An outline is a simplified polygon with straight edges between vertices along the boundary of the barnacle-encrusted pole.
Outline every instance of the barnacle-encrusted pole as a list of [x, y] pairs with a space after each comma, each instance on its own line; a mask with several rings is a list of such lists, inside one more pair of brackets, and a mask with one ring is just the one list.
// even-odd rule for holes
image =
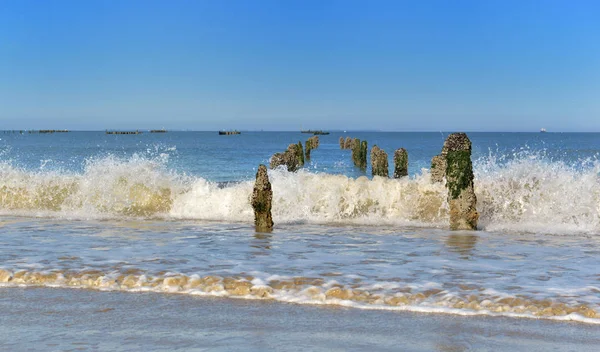
[[255, 225], [256, 231], [261, 232], [270, 232], [272, 229], [274, 224], [272, 218], [271, 210], [272, 206], [272, 191], [270, 182], [268, 177], [266, 165], [260, 164], [256, 175], [256, 179], [253, 191], [251, 202], [254, 211]]
[[446, 186], [448, 193], [448, 200], [450, 211], [450, 230], [476, 230], [479, 215], [476, 209], [477, 200], [474, 191], [474, 178], [471, 157], [471, 142], [465, 133], [454, 133], [449, 135], [444, 144], [444, 148], [446, 152]]

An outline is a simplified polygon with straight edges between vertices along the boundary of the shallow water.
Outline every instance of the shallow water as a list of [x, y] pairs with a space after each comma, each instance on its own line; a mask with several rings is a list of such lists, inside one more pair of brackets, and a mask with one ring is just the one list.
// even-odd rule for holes
[[396, 147], [409, 149], [410, 177], [399, 180], [369, 177], [370, 170], [360, 170], [351, 165], [349, 151], [339, 149], [337, 133], [320, 137], [322, 143], [304, 169], [295, 174], [280, 170], [269, 171], [274, 193], [273, 215], [276, 225], [274, 233], [255, 233], [249, 201], [257, 164], [268, 162], [269, 155], [309, 136], [298, 133], [243, 133], [238, 136], [219, 136], [215, 133], [170, 132], [165, 134], [107, 135], [101, 132], [78, 132], [52, 135], [1, 134], [0, 193], [0, 286], [9, 288], [30, 287], [84, 288], [102, 291], [171, 293], [187, 296], [231, 297], [264, 302], [284, 302], [379, 312], [383, 310], [442, 313], [471, 319], [475, 316], [502, 316], [514, 318], [575, 321], [589, 325], [600, 324], [600, 250], [600, 189], [598, 155], [600, 151], [600, 134], [472, 134], [480, 232], [449, 232], [445, 186], [429, 182], [428, 161], [441, 150], [444, 133], [347, 133], [386, 149], [390, 158]]
[[301, 303], [353, 306], [357, 308], [449, 313], [467, 315], [481, 314], [532, 317], [600, 323], [597, 314], [600, 304], [600, 276], [597, 271], [598, 255], [598, 238], [532, 234], [504, 234], [484, 232], [450, 232], [438, 229], [372, 226], [283, 225], [270, 234], [255, 233], [251, 227], [243, 224], [205, 223], [193, 221], [58, 221], [54, 219], [4, 218], [1, 257], [4, 269], [0, 274], [4, 286], [40, 286], [91, 288], [101, 290], [168, 292], [194, 295], [227, 296]]
[[369, 311], [341, 308], [273, 303], [266, 301], [255, 301], [144, 293], [101, 292], [85, 290], [65, 290], [44, 288], [10, 289], [0, 288], [0, 344], [0, 349], [14, 351], [62, 351], [85, 350], [128, 351], [134, 350], [155, 351], [263, 351], [267, 350], [286, 351], [399, 351], [525, 351], [596, 351], [600, 341], [599, 326], [541, 320], [518, 320], [500, 317], [472, 317], [468, 319], [459, 316], [402, 312]]

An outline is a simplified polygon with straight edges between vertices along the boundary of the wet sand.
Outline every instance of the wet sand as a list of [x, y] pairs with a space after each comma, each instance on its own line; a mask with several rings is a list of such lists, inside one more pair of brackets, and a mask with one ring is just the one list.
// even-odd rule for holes
[[468, 317], [443, 314], [425, 314], [288, 304], [269, 301], [255, 301], [168, 294], [108, 292], [73, 289], [31, 288], [0, 288], [0, 350], [13, 351], [33, 350], [46, 351], [100, 350], [115, 351], [135, 350], [154, 351], [184, 350], [189, 351], [307, 351], [461, 351], [465, 350], [548, 351], [597, 351], [600, 344], [600, 327], [581, 323], [495, 317]]

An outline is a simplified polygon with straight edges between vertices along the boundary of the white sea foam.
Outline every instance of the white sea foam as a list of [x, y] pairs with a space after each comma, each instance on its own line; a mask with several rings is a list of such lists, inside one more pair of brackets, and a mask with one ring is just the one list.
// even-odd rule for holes
[[498, 231], [538, 232], [559, 234], [578, 233], [597, 234], [600, 230], [600, 162], [593, 160], [583, 160], [575, 165], [569, 166], [562, 162], [550, 162], [536, 157], [536, 155], [525, 154], [521, 157], [507, 163], [497, 163], [494, 158], [485, 158], [475, 163], [476, 190], [478, 198], [478, 210], [481, 214], [480, 225], [485, 230]]
[[[149, 159], [135, 156], [128, 159], [110, 157], [89, 161], [85, 166], [83, 173], [75, 173], [41, 170], [34, 172], [16, 168], [5, 162], [0, 165], [0, 211], [10, 214], [75, 218], [156, 217], [251, 223], [253, 215], [249, 202], [253, 184], [252, 180], [229, 184], [224, 187], [200, 177], [180, 174], [167, 169], [160, 157]], [[475, 185], [480, 215], [479, 228], [488, 231], [508, 231], [571, 234], [596, 234], [600, 232], [600, 164], [593, 160], [584, 160], [575, 165], [547, 161], [527, 154], [508, 162], [500, 162], [491, 156], [475, 161]], [[356, 179], [344, 176], [310, 172], [303, 170], [293, 174], [278, 169], [269, 171], [273, 192], [273, 216], [276, 223], [321, 223], [395, 225], [445, 227], [448, 220], [445, 187], [441, 184], [431, 184], [428, 170], [424, 169], [419, 175], [410, 178], [394, 179], [360, 177]]]
[[508, 297], [504, 301], [500, 299], [487, 299], [487, 289], [476, 290], [467, 296], [448, 295], [445, 291], [435, 291], [427, 290], [428, 284], [423, 285], [420, 292], [404, 293], [377, 290], [368, 286], [351, 288], [332, 281], [327, 282], [306, 278], [295, 278], [286, 282], [274, 281], [264, 282], [253, 278], [208, 276], [202, 277], [196, 274], [188, 276], [176, 273], [167, 273], [161, 276], [149, 276], [145, 274], [122, 274], [118, 272], [105, 273], [95, 270], [79, 272], [41, 271], [13, 271], [0, 269], [0, 287], [29, 287], [42, 286], [47, 287], [92, 289], [105, 291], [150, 292], [225, 297], [241, 299], [269, 299], [289, 303], [342, 306], [362, 309], [411, 311], [415, 312], [452, 314], [468, 316], [481, 315], [576, 321], [592, 324], [600, 324], [596, 306], [575, 301], [571, 304], [564, 302], [564, 297], [557, 296], [555, 301]]

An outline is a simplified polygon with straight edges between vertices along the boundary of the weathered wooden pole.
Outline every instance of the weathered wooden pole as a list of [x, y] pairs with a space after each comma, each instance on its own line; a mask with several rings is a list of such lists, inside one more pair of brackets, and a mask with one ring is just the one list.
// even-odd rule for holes
[[319, 147], [320, 141], [318, 136], [313, 136], [308, 139], [309, 141], [310, 139], [311, 143], [312, 149], [315, 149]]
[[361, 141], [360, 150], [360, 155], [359, 164], [358, 166], [363, 169], [366, 169], [367, 165], [367, 158], [368, 148], [367, 141]]
[[388, 164], [388, 157], [387, 153], [376, 145], [374, 145], [371, 150], [371, 154], [370, 155], [371, 159], [372, 175], [373, 176], [389, 177]]
[[443, 182], [446, 172], [446, 154], [444, 150], [441, 154], [433, 157], [431, 163], [430, 174], [431, 182], [435, 183], [436, 182]]
[[345, 140], [344, 147], [344, 149], [352, 149], [352, 140], [348, 135]]
[[282, 165], [286, 165], [285, 160], [284, 153], [276, 153], [271, 156], [269, 165], [270, 169], [275, 169], [279, 166]]
[[308, 138], [306, 142], [306, 159], [310, 159], [310, 154], [312, 150], [317, 148], [319, 145], [319, 140], [318, 136], [314, 136], [309, 138]]
[[432, 184], [438, 182], [443, 182], [446, 175], [446, 171], [447, 163], [446, 159], [448, 150], [446, 140], [443, 146], [440, 154], [433, 157], [431, 161], [430, 176]]
[[359, 165], [360, 151], [360, 145], [361, 147], [360, 139], [356, 138], [355, 137], [352, 141], [352, 146], [351, 151], [352, 149], [351, 157], [354, 165], [357, 166]]
[[344, 137], [342, 135], [339, 139], [339, 141], [340, 149], [344, 149], [345, 143]]
[[408, 176], [408, 154], [405, 148], [399, 148], [394, 153], [394, 178], [399, 178], [403, 177]]
[[367, 163], [367, 141], [363, 141], [361, 142], [359, 138], [354, 138], [352, 142], [352, 158], [354, 165], [363, 169], [366, 169]]
[[304, 164], [304, 149], [302, 144], [300, 140], [297, 145], [296, 152], [297, 157], [299, 166], [303, 166]]
[[281, 165], [286, 165], [287, 170], [290, 172], [296, 172], [301, 165], [300, 162], [302, 161], [303, 157], [301, 159], [300, 154], [303, 153], [301, 147], [297, 144], [290, 144], [287, 149], [284, 153], [276, 153], [271, 157], [270, 162], [270, 168], [274, 169]]
[[444, 144], [444, 148], [446, 152], [446, 186], [448, 193], [448, 200], [450, 211], [450, 230], [476, 230], [479, 215], [476, 209], [477, 200], [474, 191], [474, 178], [471, 157], [471, 142], [465, 133], [454, 133], [449, 135]]
[[273, 223], [271, 211], [272, 205], [272, 192], [271, 185], [269, 181], [266, 166], [261, 164], [258, 169], [256, 176], [256, 179], [253, 191], [251, 202], [254, 211], [255, 227], [257, 232], [268, 232], [272, 231], [274, 223]]

